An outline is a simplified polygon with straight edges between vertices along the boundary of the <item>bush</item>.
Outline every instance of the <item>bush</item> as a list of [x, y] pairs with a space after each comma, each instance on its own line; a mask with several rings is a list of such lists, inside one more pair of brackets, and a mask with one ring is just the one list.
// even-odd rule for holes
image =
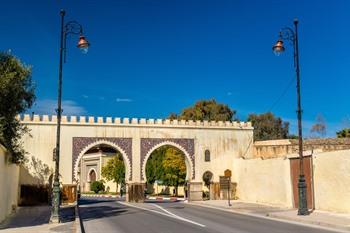
[[209, 191], [202, 191], [202, 195], [203, 199], [208, 200], [210, 199], [210, 195]]
[[105, 187], [102, 181], [95, 181], [93, 182], [92, 182], [90, 190], [96, 193], [96, 194], [100, 192], [100, 191], [104, 191], [105, 189]]

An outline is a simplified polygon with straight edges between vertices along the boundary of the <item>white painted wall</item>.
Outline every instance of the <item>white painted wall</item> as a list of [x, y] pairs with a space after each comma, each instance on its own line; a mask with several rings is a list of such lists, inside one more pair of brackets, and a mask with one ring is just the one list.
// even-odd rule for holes
[[340, 212], [346, 213], [350, 213], [350, 150], [344, 150], [340, 151], [337, 151], [314, 154], [313, 158], [314, 170], [314, 181], [315, 201], [315, 205], [316, 209], [320, 210]]
[[19, 184], [19, 166], [6, 162], [6, 150], [0, 143], [0, 223], [13, 211], [13, 208], [17, 207], [18, 200]]
[[290, 166], [289, 159], [279, 158], [274, 159], [269, 159], [265, 160], [259, 159], [247, 159], [249, 160], [239, 159], [235, 160], [234, 165], [234, 171], [237, 181], [237, 195], [240, 200], [257, 203], [263, 203], [286, 207], [292, 207], [292, 187], [290, 173]]

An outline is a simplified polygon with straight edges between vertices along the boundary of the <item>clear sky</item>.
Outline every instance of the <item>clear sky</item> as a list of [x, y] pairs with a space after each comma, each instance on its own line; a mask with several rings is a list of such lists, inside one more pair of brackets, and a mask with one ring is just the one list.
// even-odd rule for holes
[[322, 114], [327, 122], [327, 136], [334, 136], [336, 131], [344, 127], [350, 127], [350, 100], [349, 96], [350, 74], [350, 1], [340, 0], [305, 1], [301, 0], [208, 0], [117, 0], [109, 1], [51, 0], [19, 1], [1, 1], [0, 28], [0, 50], [10, 50], [25, 63], [32, 65], [37, 97], [33, 110], [37, 114], [52, 114], [56, 108], [59, 48], [60, 19], [59, 12], [63, 7], [66, 11], [66, 20], [76, 20], [83, 25], [85, 34], [91, 45], [89, 53], [83, 56], [76, 47], [77, 37], [68, 38], [67, 62], [64, 66], [63, 85], [63, 106], [65, 115], [85, 115], [123, 117], [165, 118], [171, 112], [180, 112], [183, 108], [193, 104], [196, 100], [214, 98], [236, 110], [239, 118], [244, 121], [249, 113], [260, 113], [271, 111], [291, 123], [291, 131], [295, 134], [296, 118], [296, 93], [292, 46], [286, 42], [286, 53], [276, 58], [271, 49], [277, 38], [280, 28], [293, 25], [293, 18], [299, 18], [299, 37], [303, 118], [305, 135], [307, 135], [318, 114]]

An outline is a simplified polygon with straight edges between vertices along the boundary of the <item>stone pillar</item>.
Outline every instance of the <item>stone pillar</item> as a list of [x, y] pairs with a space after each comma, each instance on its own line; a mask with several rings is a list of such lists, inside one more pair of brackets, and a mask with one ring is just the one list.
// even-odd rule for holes
[[191, 182], [189, 183], [188, 192], [188, 200], [191, 201], [196, 201], [203, 200], [202, 193], [202, 186], [203, 188], [202, 182]]
[[91, 190], [91, 183], [89, 182], [85, 182], [84, 188], [84, 192], [90, 192]]
[[129, 202], [144, 202], [145, 198], [144, 192], [145, 188], [145, 183], [129, 183], [127, 184], [126, 185], [126, 201]]

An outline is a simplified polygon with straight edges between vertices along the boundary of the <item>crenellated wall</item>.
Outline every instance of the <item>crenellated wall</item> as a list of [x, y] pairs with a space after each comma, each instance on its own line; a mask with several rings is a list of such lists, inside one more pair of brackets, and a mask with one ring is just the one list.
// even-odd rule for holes
[[[137, 125], [142, 126], [149, 125], [153, 127], [162, 126], [174, 127], [178, 126], [181, 127], [185, 126], [192, 127], [213, 127], [228, 128], [226, 127], [235, 128], [245, 128], [249, 129], [252, 127], [251, 122], [223, 121], [205, 121], [181, 120], [159, 119], [133, 118], [105, 117], [83, 116], [62, 116], [61, 121], [62, 124], [86, 124], [90, 125], [93, 124], [116, 125]], [[41, 122], [39, 123], [56, 124], [57, 122], [57, 115], [48, 116], [50, 115], [33, 115], [25, 114], [23, 115], [18, 115], [17, 118], [22, 122], [28, 124]]]
[[[126, 118], [71, 116], [62, 116], [61, 127], [61, 142], [60, 171], [63, 183], [73, 183], [76, 177], [77, 167], [81, 156], [90, 148], [102, 143], [112, 146], [121, 152], [126, 163], [126, 172], [129, 183], [144, 183], [146, 178], [141, 174], [150, 153], [159, 146], [166, 145], [172, 145], [183, 151], [186, 156], [186, 162], [188, 169], [188, 177], [191, 182], [202, 182], [202, 176], [205, 171], [211, 171], [214, 175], [214, 181], [218, 182], [220, 177], [227, 168], [233, 171], [233, 182], [236, 176], [233, 168], [234, 158], [251, 157], [252, 150], [253, 129], [250, 122], [196, 121], [174, 120], [164, 119]], [[30, 129], [30, 135], [23, 136], [24, 147], [30, 157], [35, 157], [43, 164], [54, 167], [53, 156], [53, 149], [55, 148], [57, 116], [22, 115], [17, 118]], [[204, 157], [205, 150], [209, 150], [211, 155], [211, 162], [205, 162]]]
[[[254, 142], [253, 151], [253, 158], [262, 158], [266, 159], [271, 158], [283, 157], [288, 154], [298, 153], [299, 149], [298, 140], [296, 139], [283, 139], [281, 140], [276, 140], [258, 141]], [[346, 150], [350, 149], [350, 138], [322, 138], [318, 139], [303, 139], [303, 151], [312, 151], [316, 150], [326, 152], [331, 151]]]

